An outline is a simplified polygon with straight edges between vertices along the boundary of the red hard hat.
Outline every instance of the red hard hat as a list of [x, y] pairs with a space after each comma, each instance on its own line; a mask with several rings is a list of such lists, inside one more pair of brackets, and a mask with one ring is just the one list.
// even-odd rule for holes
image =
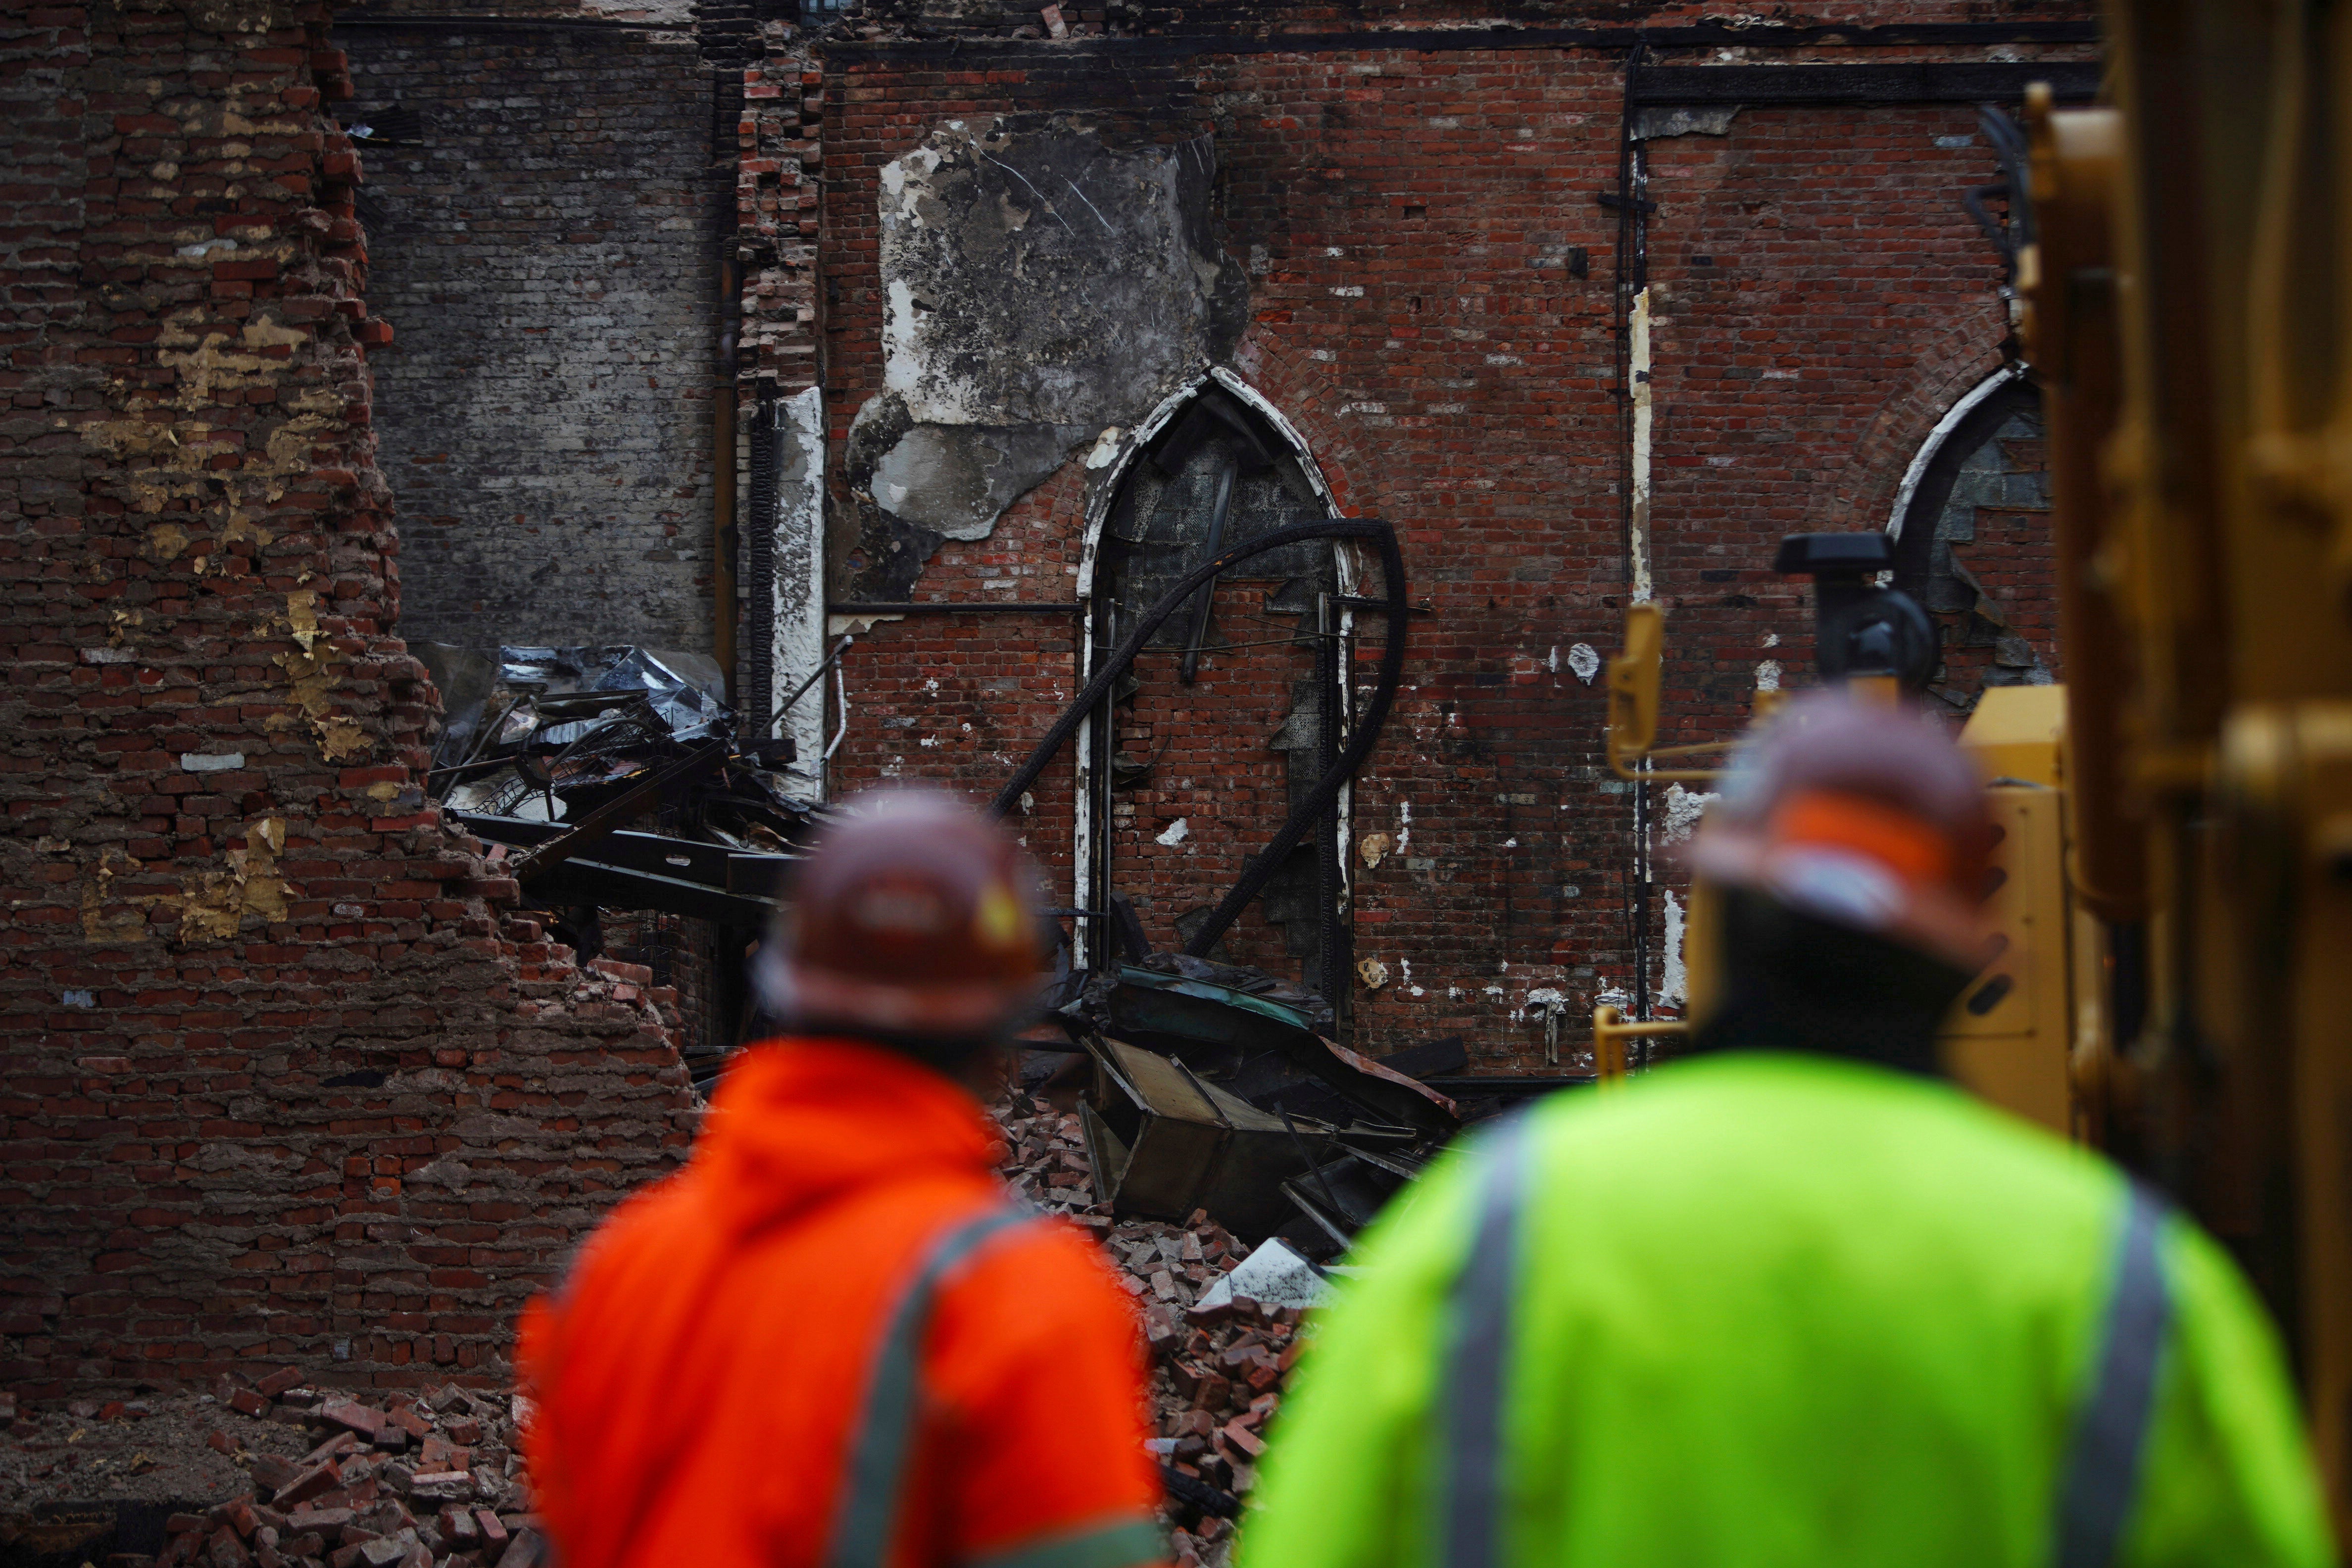
[[1788, 702], [1739, 752], [1724, 781], [1721, 797], [1687, 853], [1692, 866], [1717, 882], [1753, 889], [1806, 914], [1889, 937], [1974, 971], [1985, 960], [1987, 933], [1980, 909], [1990, 889], [1990, 853], [1994, 837], [1981, 773], [1939, 723], [1914, 709], [1858, 699], [1842, 689], [1809, 693]]
[[942, 792], [906, 789], [877, 792], [854, 804], [847, 817], [821, 837], [787, 892], [789, 903], [760, 954], [759, 979], [767, 1008], [799, 1028], [944, 1037], [988, 1035], [1017, 1024], [1035, 1001], [1043, 971], [1034, 873], [1025, 855], [999, 825]]

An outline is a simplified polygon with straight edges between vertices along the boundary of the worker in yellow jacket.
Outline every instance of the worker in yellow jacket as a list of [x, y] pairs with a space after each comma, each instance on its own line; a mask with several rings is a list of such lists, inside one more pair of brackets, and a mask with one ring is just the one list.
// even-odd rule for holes
[[2232, 1264], [2202, 1232], [2105, 1162], [1974, 1100], [1935, 1075], [1935, 1032], [1983, 952], [1978, 909], [1991, 833], [1972, 765], [1927, 719], [1826, 695], [1791, 705], [1738, 762], [1694, 857], [1724, 888], [1724, 999], [1682, 1060], [1617, 1093], [1554, 1095], [1444, 1163], [1366, 1235], [1285, 1407], [1239, 1546], [1241, 1568], [2088, 1568], [2196, 1564], [2318, 1568], [2336, 1558], [2273, 1331]]

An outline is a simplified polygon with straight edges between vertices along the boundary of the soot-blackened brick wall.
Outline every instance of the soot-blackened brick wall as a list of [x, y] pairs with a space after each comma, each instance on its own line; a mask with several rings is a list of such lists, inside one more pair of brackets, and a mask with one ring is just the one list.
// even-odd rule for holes
[[[1839, 161], [1823, 160], [1824, 113], [1814, 108], [1747, 108], [1722, 135], [1688, 135], [1645, 143], [1649, 196], [1659, 205], [1648, 226], [1656, 437], [1653, 574], [1674, 605], [1669, 680], [1677, 696], [1675, 741], [1702, 739], [1737, 726], [1765, 664], [1783, 668], [1791, 685], [1811, 678], [1811, 614], [1804, 584], [1769, 571], [1774, 541], [1790, 531], [1885, 528], [1909, 460], [1946, 410], [2000, 366], [2007, 325], [1995, 257], [1956, 198], [1988, 162], [1968, 106], [1885, 107], [1832, 116]], [[2040, 596], [2048, 604], [2047, 563], [2039, 574]]]
[[686, 1076], [641, 971], [585, 975], [512, 909], [515, 884], [421, 799], [435, 692], [398, 637], [394, 502], [377, 463], [368, 357], [388, 335], [367, 309], [368, 256], [353, 206], [362, 163], [320, 105], [350, 86], [322, 5], [278, 0], [226, 6], [122, 0], [27, 11], [0, 53], [0, 570], [11, 612], [0, 625], [0, 1385], [30, 1394], [172, 1382], [230, 1366], [290, 1360], [331, 1384], [496, 1377], [515, 1312], [621, 1189], [675, 1164], [691, 1131]]
[[[1944, 411], [2002, 363], [2007, 328], [1999, 259], [1960, 208], [1961, 193], [1995, 174], [1969, 105], [1844, 103], [1747, 109], [1644, 143], [1648, 199], [1638, 254], [1621, 252], [1618, 212], [1595, 199], [1619, 181], [1625, 54], [1594, 47], [1389, 47], [1323, 38], [1294, 54], [1080, 37], [961, 47], [839, 41], [827, 51], [824, 247], [827, 407], [836, 445], [883, 382], [887, 289], [875, 234], [881, 171], [943, 124], [1053, 112], [1124, 138], [1214, 137], [1217, 244], [1248, 270], [1248, 326], [1226, 365], [1294, 426], [1346, 513], [1389, 518], [1402, 533], [1415, 616], [1405, 683], [1385, 740], [1353, 790], [1351, 1028], [1375, 1051], [1460, 1035], [1481, 1069], [1548, 1066], [1544, 1015], [1561, 1015], [1559, 1065], [1573, 1066], [1591, 1004], [1617, 991], [1674, 1000], [1664, 953], [1674, 872], [1655, 862], [1646, 894], [1636, 866], [1636, 795], [1602, 767], [1600, 660], [1614, 648], [1630, 582], [1625, 322], [1643, 268], [1650, 287], [1653, 513], [1638, 563], [1670, 611], [1669, 740], [1727, 732], [1744, 720], [1760, 664], [1777, 659], [1790, 685], [1811, 680], [1810, 615], [1801, 588], [1769, 573], [1774, 543], [1790, 531], [1884, 527], [1906, 468]], [[1114, 886], [1139, 896], [1154, 940], [1173, 945], [1175, 916], [1218, 898], [1282, 816], [1281, 759], [1266, 743], [1282, 719], [1291, 649], [1265, 648], [1180, 689], [1169, 657], [1147, 656], [1120, 753], [1173, 758], [1115, 797]], [[1076, 681], [1076, 638], [1060, 618], [932, 616], [875, 624], [852, 655], [850, 731], [835, 763], [838, 782], [918, 775], [992, 793]], [[1015, 502], [985, 541], [939, 544], [910, 590], [919, 599], [1057, 598], [1078, 581], [1093, 453]], [[1024, 823], [1070, 892], [1072, 760], [1066, 755], [1036, 789]], [[1262, 909], [1247, 914], [1229, 946], [1278, 968], [1284, 945]], [[858, 585], [880, 541], [836, 524], [836, 581]], [[1687, 791], [1649, 802], [1658, 848], [1690, 820]], [[1378, 621], [1358, 629], [1357, 691], [1369, 690]], [[1919, 57], [1790, 48], [1785, 61]], [[2029, 601], [2047, 595], [2030, 565], [2013, 585]], [[1118, 31], [1133, 15], [1065, 14]]]
[[375, 362], [384, 469], [399, 499], [407, 573], [401, 630], [405, 637], [467, 644], [622, 642], [708, 652], [711, 647], [711, 388], [718, 347], [717, 278], [720, 224], [732, 227], [734, 117], [720, 129], [730, 164], [714, 173], [713, 78], [692, 31], [560, 26], [467, 31], [446, 25], [344, 27], [357, 95], [343, 115], [397, 127], [402, 143], [368, 152], [372, 307], [398, 334]]

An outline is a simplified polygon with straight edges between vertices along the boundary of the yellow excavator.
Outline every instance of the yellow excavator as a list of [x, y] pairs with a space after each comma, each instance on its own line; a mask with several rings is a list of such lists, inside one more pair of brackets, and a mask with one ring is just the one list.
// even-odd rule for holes
[[[2050, 464], [2064, 685], [1988, 689], [1961, 736], [1985, 764], [2004, 837], [1995, 915], [2006, 942], [1955, 1009], [1946, 1039], [1954, 1075], [1990, 1099], [2102, 1149], [2169, 1193], [2234, 1250], [2278, 1317], [2294, 1359], [2340, 1539], [2352, 1540], [2352, 7], [2299, 0], [2115, 0], [2106, 8], [2106, 82], [2096, 107], [2058, 110], [2044, 89], [2029, 94], [2017, 289], [2023, 351], [2041, 389]], [[1662, 612], [1637, 604], [1611, 672], [1610, 758], [1624, 776], [1655, 782], [1684, 775], [1657, 740]], [[1596, 1060], [1605, 1082], [1670, 1022], [1629, 1022], [1605, 1007], [1595, 1017]], [[1706, 954], [1691, 952], [1691, 1015], [1706, 1006]], [[1862, 580], [1815, 574], [1822, 605]], [[1891, 677], [1865, 667], [1844, 678], [1876, 684]], [[1705, 929], [1701, 886], [1686, 929]]]

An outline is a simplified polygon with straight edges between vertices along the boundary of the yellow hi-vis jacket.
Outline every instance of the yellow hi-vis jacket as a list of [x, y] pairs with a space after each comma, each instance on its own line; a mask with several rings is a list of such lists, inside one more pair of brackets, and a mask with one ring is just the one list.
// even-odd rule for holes
[[2336, 1559], [2273, 1331], [2238, 1273], [2210, 1239], [2100, 1160], [1934, 1082], [1831, 1058], [1731, 1051], [1670, 1066], [1618, 1092], [1555, 1095], [1433, 1170], [1368, 1232], [1281, 1414], [1238, 1547], [1239, 1568], [2147, 1568], [2171, 1564], [2319, 1568]]

